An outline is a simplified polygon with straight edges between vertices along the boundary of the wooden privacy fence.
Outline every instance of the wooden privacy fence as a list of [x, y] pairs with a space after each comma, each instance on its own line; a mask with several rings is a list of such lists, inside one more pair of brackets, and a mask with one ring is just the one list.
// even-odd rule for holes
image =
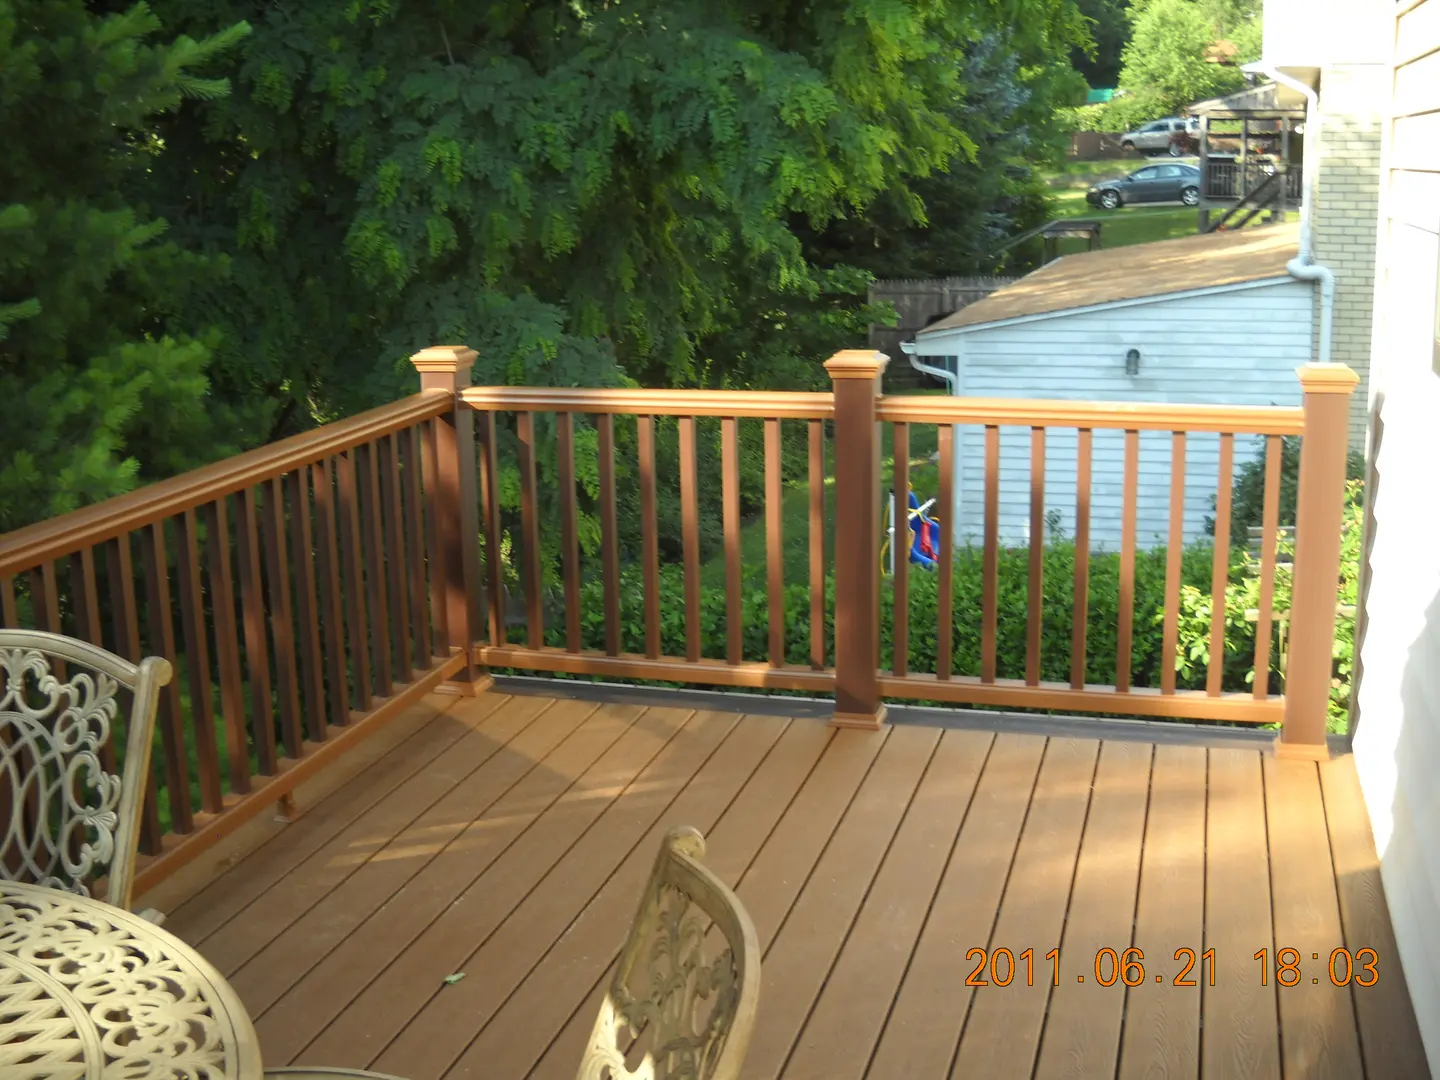
[[[882, 396], [883, 353], [843, 351], [826, 363], [832, 392], [800, 393], [470, 387], [473, 350], [449, 345], [415, 354], [421, 393], [373, 411], [0, 537], [0, 616], [5, 626], [37, 626], [94, 642], [128, 657], [164, 655], [178, 670], [161, 703], [155, 770], [146, 795], [140, 891], [202, 850], [429, 691], [480, 693], [490, 667], [834, 695], [836, 723], [872, 727], [884, 719], [884, 698], [1282, 724], [1281, 748], [1310, 755], [1323, 751], [1339, 561], [1348, 396], [1357, 378], [1343, 365], [1306, 366], [1303, 408], [1237, 408]], [[1217, 662], [1200, 690], [1176, 687], [1185, 439], [1204, 433], [1221, 441], [1211, 595], [1223, 598], [1230, 569], [1229, 509], [1236, 434], [1262, 436], [1267, 450], [1253, 690], [1225, 690]], [[941, 529], [935, 670], [910, 670], [913, 571], [899, 558], [890, 591], [891, 664], [881, 669], [882, 430], [889, 427], [897, 505], [911, 490], [911, 436], [933, 425], [938, 438], [938, 507], [953, 506], [952, 441], [960, 424], [984, 429], [985, 521], [976, 671], [954, 671], [955, 539]], [[1136, 475], [1139, 431], [1169, 431], [1175, 449], [1158, 686], [1135, 685], [1130, 661], [1134, 639]], [[1089, 680], [1091, 438], [1104, 428], [1125, 433], [1125, 538], [1119, 558], [1115, 672], [1104, 686]], [[1076, 525], [1068, 682], [1042, 680], [1046, 439], [1056, 428], [1077, 432]], [[1023, 676], [1006, 677], [997, 661], [1003, 579], [996, 529], [1000, 427], [1029, 429], [1030, 517]], [[1269, 692], [1283, 436], [1303, 436], [1291, 585], [1289, 665], [1284, 696]], [[763, 585], [752, 589], [743, 559], [742, 462], [763, 480]], [[714, 568], [705, 557], [703, 496], [718, 484], [721, 525]], [[623, 472], [636, 478], [633, 519], [622, 520], [616, 493]], [[1210, 614], [1211, 655], [1224, 657], [1224, 602]], [[678, 541], [662, 552], [660, 507], [678, 515]], [[674, 436], [673, 468], [658, 468], [657, 441]], [[801, 558], [787, 560], [787, 532], [803, 526]], [[524, 614], [512, 621], [505, 598], [513, 580]], [[764, 622], [763, 642], [747, 636], [746, 611]], [[636, 632], [621, 625], [624, 608], [638, 613]], [[764, 432], [752, 448], [740, 425]]]

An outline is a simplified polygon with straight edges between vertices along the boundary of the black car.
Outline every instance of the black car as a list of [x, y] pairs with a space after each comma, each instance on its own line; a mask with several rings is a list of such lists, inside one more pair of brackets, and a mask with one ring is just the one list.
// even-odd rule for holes
[[1120, 206], [1139, 203], [1177, 201], [1187, 206], [1196, 206], [1199, 201], [1200, 170], [1197, 166], [1186, 164], [1158, 164], [1144, 167], [1124, 177], [1099, 182], [1090, 188], [1086, 196], [1087, 202], [1092, 205], [1113, 210]]

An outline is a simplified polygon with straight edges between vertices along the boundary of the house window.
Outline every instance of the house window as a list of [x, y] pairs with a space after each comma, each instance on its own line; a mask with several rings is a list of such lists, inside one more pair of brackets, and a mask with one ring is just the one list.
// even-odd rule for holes
[[1138, 376], [1140, 367], [1141, 355], [1138, 349], [1132, 348], [1127, 351], [1125, 358], [1125, 368], [1127, 376]]

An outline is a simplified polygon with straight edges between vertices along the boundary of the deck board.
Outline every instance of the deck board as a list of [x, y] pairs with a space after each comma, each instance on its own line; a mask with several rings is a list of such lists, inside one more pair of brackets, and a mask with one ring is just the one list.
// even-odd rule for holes
[[1031, 800], [1045, 744], [1044, 739], [1000, 734], [995, 741], [972, 803], [880, 1039], [869, 1076], [948, 1077], [974, 992], [965, 982], [974, 965], [967, 960], [969, 949], [987, 949], [1020, 832]]
[[[761, 1010], [744, 1071], [756, 1080], [942, 1080], [946, 1077], [1391, 1077], [1426, 1076], [1417, 1028], [1397, 972], [1374, 851], [1348, 760], [1316, 765], [1275, 759], [1259, 751], [898, 725], [875, 733], [833, 729], [812, 717], [701, 711], [657, 695], [653, 705], [491, 694], [460, 702], [432, 699], [388, 751], [174, 909], [167, 924], [225, 971], [254, 1017], [266, 1062], [372, 1068], [417, 1080], [568, 1080], [573, 1077], [661, 837], [675, 824], [695, 825], [707, 836], [706, 862], [736, 890], [755, 922], [764, 956]], [[1033, 986], [1022, 961], [1010, 986], [966, 987], [971, 949], [1035, 950]], [[1327, 985], [1330, 949], [1380, 948], [1382, 983], [1371, 991]], [[1148, 981], [1132, 987], [1095, 985], [1095, 952], [1143, 948]], [[1173, 986], [1176, 949], [1217, 949], [1216, 986], [1197, 962], [1194, 989]], [[1304, 949], [1305, 985], [1277, 991], [1272, 976], [1275, 945]], [[1254, 952], [1271, 949], [1272, 977], [1262, 988]], [[1061, 948], [1059, 985], [1044, 953]]]
[[[1037, 971], [1042, 969], [1044, 955], [1061, 944], [1083, 828], [1091, 799], [1100, 744], [1092, 740], [1053, 739], [1048, 742], [1035, 793], [1021, 835], [990, 944], [991, 963], [981, 977], [991, 981], [977, 990], [950, 1076], [956, 1080], [982, 1076], [996, 1080], [1028, 1078], [1032, 1075], [1052, 986], [1049, 980], [1026, 978], [1020, 956], [1033, 948]], [[1071, 964], [1086, 968], [1084, 957], [1071, 959], [1062, 949], [1060, 979], [1073, 978]], [[1001, 948], [1009, 949], [1016, 962], [995, 958]]]
[[1272, 978], [1262, 985], [1255, 953], [1274, 945], [1261, 755], [1237, 750], [1210, 750], [1206, 831], [1206, 879], [1205, 948], [1216, 950], [1215, 987], [1202, 983], [1202, 1076], [1207, 1080], [1280, 1080], [1280, 1069], [1276, 989]]
[[771, 1005], [760, 1013], [746, 1060], [746, 1075], [753, 1080], [775, 1080], [781, 1073], [836, 960], [904, 814], [933, 755], [941, 733], [937, 728], [904, 727], [893, 730], [809, 877], [783, 925], [764, 955], [764, 970], [770, 971]]
[[1143, 943], [1147, 965], [1162, 973], [1161, 983], [1126, 991], [1118, 1080], [1148, 1080], [1155, 1077], [1196, 1077], [1199, 1070], [1200, 1004], [1208, 969], [1204, 963], [1205, 869], [1207, 753], [1202, 747], [1156, 746], [1152, 768], [1135, 919], [1135, 940]]
[[[1138, 884], [1153, 748], [1143, 743], [1102, 743], [1090, 809], [1084, 829], [1066, 923], [1060, 945], [1063, 977], [1053, 986], [1034, 1080], [1085, 1080], [1092, 1077], [1114, 1077], [1119, 1048], [1126, 989], [1124, 979], [1110, 986], [1099, 985], [1094, 976], [1096, 957], [1103, 950], [1112, 949], [1123, 965], [1127, 948], [1145, 949], [1145, 943], [1134, 936], [1135, 895]], [[1036, 982], [1053, 977], [1053, 965], [1041, 963], [1036, 955]], [[1136, 986], [1137, 994], [1149, 993], [1151, 985]], [[1106, 979], [1115, 972], [1106, 958]]]
[[1276, 952], [1293, 947], [1298, 968], [1295, 985], [1277, 989], [1283, 1039], [1281, 1046], [1283, 1074], [1325, 1080], [1346, 1080], [1363, 1074], [1349, 987], [1335, 985], [1329, 972], [1332, 952], [1343, 941], [1317, 763], [1269, 758], [1264, 763]]
[[953, 731], [944, 734], [845, 945], [785, 1068], [787, 1080], [857, 1080], [864, 1076], [892, 1002], [902, 980], [994, 739], [989, 733]]

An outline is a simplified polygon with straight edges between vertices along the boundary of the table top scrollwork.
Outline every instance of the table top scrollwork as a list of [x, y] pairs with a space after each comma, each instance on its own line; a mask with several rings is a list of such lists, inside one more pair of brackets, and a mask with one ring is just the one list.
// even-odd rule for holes
[[254, 1028], [237, 996], [215, 969], [184, 942], [135, 914], [60, 890], [0, 881], [0, 1075], [9, 1080], [60, 1080], [158, 1080], [171, 1077], [189, 1080], [253, 1080], [262, 1074]]

